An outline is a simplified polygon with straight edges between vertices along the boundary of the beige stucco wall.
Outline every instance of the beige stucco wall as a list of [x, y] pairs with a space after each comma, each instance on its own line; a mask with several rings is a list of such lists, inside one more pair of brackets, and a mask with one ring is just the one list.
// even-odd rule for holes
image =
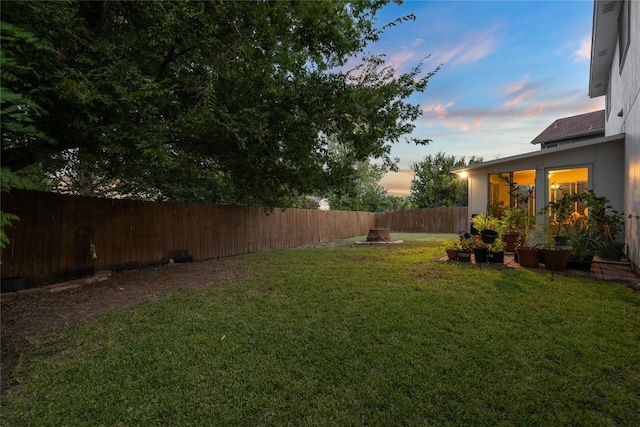
[[[640, 215], [640, 50], [640, 2], [633, 1], [631, 5], [631, 39], [625, 62], [621, 71], [619, 65], [619, 57], [620, 53], [617, 45], [610, 72], [611, 84], [611, 92], [607, 99], [611, 100], [610, 113], [605, 122], [605, 135], [613, 135], [622, 133], [626, 134], [624, 181], [625, 185], [624, 212], [633, 215]], [[638, 220], [627, 220], [626, 229], [626, 236], [627, 248], [629, 257], [636, 267], [640, 266], [640, 230]], [[622, 109], [622, 117], [617, 115]]]
[[548, 185], [546, 177], [549, 169], [579, 167], [590, 167], [590, 185], [597, 195], [606, 195], [610, 200], [613, 207], [617, 209], [622, 209], [624, 198], [624, 189], [620, 184], [624, 179], [624, 171], [621, 167], [624, 162], [624, 142], [620, 139], [607, 142], [569, 149], [558, 148], [537, 151], [533, 156], [511, 160], [507, 158], [502, 161], [492, 162], [484, 168], [472, 169], [469, 173], [469, 221], [472, 214], [485, 213], [487, 209], [488, 199], [488, 175], [494, 173], [536, 169], [536, 210], [544, 207], [548, 198]]

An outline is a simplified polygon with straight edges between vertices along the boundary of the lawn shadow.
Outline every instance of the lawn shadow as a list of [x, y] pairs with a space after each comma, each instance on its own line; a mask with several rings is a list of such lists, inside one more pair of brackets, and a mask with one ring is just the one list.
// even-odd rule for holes
[[519, 293], [524, 291], [523, 287], [518, 283], [511, 280], [507, 277], [502, 277], [495, 282], [496, 289], [502, 292], [507, 293]]

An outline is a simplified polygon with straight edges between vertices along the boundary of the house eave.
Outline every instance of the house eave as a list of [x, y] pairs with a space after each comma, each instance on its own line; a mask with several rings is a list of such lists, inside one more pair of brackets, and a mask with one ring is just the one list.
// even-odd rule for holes
[[608, 143], [616, 141], [624, 141], [625, 137], [624, 133], [621, 134], [591, 139], [570, 144], [561, 145], [557, 147], [549, 148], [521, 154], [474, 164], [452, 168], [451, 173], [459, 174], [463, 172], [468, 172], [475, 170], [500, 165], [504, 163], [522, 160], [527, 160], [533, 158], [552, 155], [556, 153], [587, 147], [595, 145]]
[[608, 87], [609, 74], [615, 51], [617, 38], [617, 20], [621, 6], [620, 1], [614, 0], [594, 0], [594, 6], [592, 32], [591, 61], [590, 65], [589, 86], [589, 96], [592, 98], [605, 95]]
[[561, 138], [551, 138], [543, 140], [532, 141], [531, 144], [536, 145], [550, 143], [560, 143], [573, 140], [577, 138], [581, 138], [586, 137], [591, 135], [604, 134], [605, 130], [603, 129], [598, 129], [593, 131], [578, 133], [570, 135], [565, 136]]

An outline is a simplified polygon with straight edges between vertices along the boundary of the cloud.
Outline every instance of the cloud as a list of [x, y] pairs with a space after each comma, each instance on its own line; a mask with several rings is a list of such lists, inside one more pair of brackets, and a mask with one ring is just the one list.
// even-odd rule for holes
[[401, 169], [396, 172], [389, 172], [380, 180], [379, 184], [386, 189], [389, 195], [406, 196], [410, 195], [410, 190], [411, 182], [414, 177], [414, 172], [410, 169]]
[[423, 107], [423, 113], [435, 115], [437, 118], [441, 119], [447, 116], [448, 112], [447, 109], [455, 104], [452, 103], [454, 102], [450, 102], [445, 104], [441, 103], [434, 103]]
[[391, 66], [397, 71], [403, 68], [404, 64], [416, 57], [416, 53], [412, 51], [407, 50], [403, 50], [390, 57], [386, 63]]
[[507, 107], [523, 104], [528, 97], [533, 94], [541, 86], [541, 82], [527, 82], [528, 76], [524, 76], [520, 81], [507, 85], [504, 90], [508, 98], [502, 104]]
[[479, 33], [468, 33], [462, 37], [462, 39], [452, 46], [446, 47], [440, 50], [436, 50], [433, 55], [434, 60], [445, 65], [458, 66], [471, 64], [479, 61], [490, 55], [496, 50], [497, 42], [496, 34], [501, 26], [497, 25]]
[[591, 55], [591, 34], [583, 38], [580, 45], [579, 49], [573, 52], [572, 57], [575, 62], [582, 62], [590, 59]]
[[481, 35], [480, 43], [476, 41], [472, 46], [465, 49], [463, 53], [454, 61], [452, 65], [459, 65], [473, 63], [478, 61], [482, 59], [490, 54], [494, 51], [495, 39], [491, 36], [487, 36]]

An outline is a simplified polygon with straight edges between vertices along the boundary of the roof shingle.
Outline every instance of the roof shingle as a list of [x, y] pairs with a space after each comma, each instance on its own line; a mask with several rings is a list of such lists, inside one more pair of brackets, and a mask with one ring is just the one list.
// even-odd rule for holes
[[560, 141], [593, 135], [602, 134], [604, 137], [605, 123], [605, 110], [601, 110], [592, 112], [560, 119], [555, 121], [535, 138], [530, 143], [536, 144]]

